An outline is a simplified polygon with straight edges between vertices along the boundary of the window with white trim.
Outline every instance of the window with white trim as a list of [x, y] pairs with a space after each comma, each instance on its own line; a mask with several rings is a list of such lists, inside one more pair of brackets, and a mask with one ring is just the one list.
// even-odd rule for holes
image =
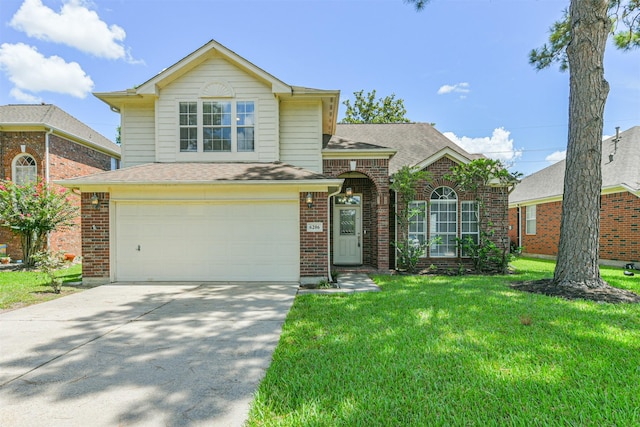
[[20, 154], [13, 159], [13, 170], [12, 172], [13, 182], [18, 185], [24, 185], [28, 183], [35, 182], [37, 179], [37, 165], [35, 160], [30, 154]]
[[[426, 235], [426, 201], [411, 201], [408, 206], [409, 211], [408, 232], [408, 237], [409, 241], [417, 245], [424, 245], [427, 240]], [[426, 256], [426, 252], [423, 256]]]
[[179, 126], [180, 140], [179, 144], [180, 152], [253, 152], [255, 148], [255, 103], [251, 101], [223, 101], [201, 100], [201, 101], [179, 102]]
[[461, 254], [464, 257], [469, 256], [468, 252], [465, 248], [464, 243], [471, 239], [472, 242], [477, 245], [479, 241], [478, 203], [474, 201], [463, 201], [461, 204], [461, 239], [463, 243]]
[[456, 257], [457, 247], [457, 196], [454, 190], [448, 187], [438, 187], [432, 193], [430, 199], [430, 239], [434, 240], [430, 247], [430, 257]]
[[180, 146], [180, 152], [197, 152], [198, 138], [197, 139], [198, 127], [197, 102], [180, 102], [179, 107]]
[[536, 205], [532, 205], [530, 206], [526, 206], [526, 234], [531, 235], [536, 235]]

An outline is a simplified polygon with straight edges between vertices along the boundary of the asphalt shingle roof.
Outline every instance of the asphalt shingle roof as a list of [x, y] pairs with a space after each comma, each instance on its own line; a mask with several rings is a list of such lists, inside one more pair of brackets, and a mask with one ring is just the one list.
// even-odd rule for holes
[[[640, 125], [620, 133], [620, 139], [616, 146], [614, 141], [615, 137], [610, 137], [602, 142], [602, 167], [603, 189], [618, 187], [622, 186], [636, 193], [640, 192]], [[562, 196], [564, 189], [564, 175], [567, 161], [563, 160], [524, 178], [510, 195], [509, 200], [510, 204], [515, 204], [535, 201], [540, 199], [553, 198]], [[609, 160], [609, 154], [613, 154], [613, 161]]]
[[15, 104], [0, 106], [0, 124], [7, 125], [15, 125], [52, 127], [58, 130], [74, 136], [81, 140], [102, 148], [114, 154], [120, 154], [120, 147], [96, 131], [61, 109], [55, 105], [47, 104]]
[[273, 163], [150, 163], [61, 181], [67, 186], [71, 186], [75, 183], [84, 185], [91, 184], [191, 184], [226, 181], [242, 181], [247, 182], [254, 181], [271, 182], [295, 180], [322, 180], [331, 178], [308, 170], [279, 162]]
[[431, 125], [427, 123], [395, 123], [391, 124], [337, 124], [336, 133], [327, 144], [326, 149], [359, 148], [363, 149], [390, 148], [397, 151], [396, 155], [390, 159], [389, 173], [393, 174], [405, 165], [412, 166], [418, 164], [446, 147], [451, 149], [472, 160], [483, 156], [482, 155], [470, 154], [439, 132]]

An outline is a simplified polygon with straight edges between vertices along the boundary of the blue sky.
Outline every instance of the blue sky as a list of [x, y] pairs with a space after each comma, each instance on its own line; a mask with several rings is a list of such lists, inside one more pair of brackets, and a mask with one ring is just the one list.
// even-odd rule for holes
[[[143, 82], [213, 39], [290, 85], [341, 90], [341, 101], [353, 98], [353, 92], [376, 90], [379, 97], [394, 94], [403, 100], [411, 121], [436, 123], [436, 128], [471, 152], [480, 152], [512, 164], [512, 170], [529, 174], [549, 165], [552, 158], [561, 158], [567, 141], [568, 74], [552, 69], [537, 71], [527, 63], [528, 51], [545, 43], [550, 26], [568, 5], [568, 0], [434, 0], [420, 14], [401, 0], [252, 0], [214, 1], [199, 0], [2, 0], [0, 7], [0, 104], [45, 102], [55, 104], [112, 140], [120, 117], [90, 93], [129, 89]], [[611, 88], [605, 112], [605, 135], [614, 135], [616, 125], [623, 130], [640, 124], [640, 51], [622, 53], [608, 46], [604, 71]], [[339, 119], [345, 113], [341, 104]]]

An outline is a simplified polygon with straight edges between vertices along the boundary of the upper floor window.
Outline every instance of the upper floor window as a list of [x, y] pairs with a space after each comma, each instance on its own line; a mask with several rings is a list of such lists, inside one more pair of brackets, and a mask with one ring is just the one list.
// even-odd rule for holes
[[532, 205], [530, 206], [526, 206], [526, 234], [535, 235], [536, 233], [536, 205]]
[[255, 107], [253, 101], [206, 101], [193, 102], [179, 102], [180, 152], [253, 152], [255, 148], [254, 130], [255, 126]]
[[431, 195], [430, 210], [430, 238], [434, 240], [430, 247], [430, 255], [433, 257], [455, 257], [457, 250], [457, 196], [454, 190], [448, 187], [439, 187], [434, 190]]
[[35, 182], [37, 178], [37, 165], [35, 160], [30, 154], [20, 154], [13, 159], [13, 181], [18, 185], [23, 185], [31, 182]]

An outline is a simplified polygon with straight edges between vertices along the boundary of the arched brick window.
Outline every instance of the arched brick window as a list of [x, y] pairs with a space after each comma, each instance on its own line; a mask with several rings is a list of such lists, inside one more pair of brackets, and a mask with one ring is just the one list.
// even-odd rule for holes
[[37, 177], [37, 164], [34, 158], [28, 154], [20, 154], [14, 158], [12, 166], [12, 177], [14, 182], [19, 185], [24, 185], [24, 184], [36, 181]]
[[435, 189], [432, 193], [430, 199], [430, 238], [435, 240], [430, 247], [430, 253], [431, 257], [455, 257], [457, 253], [457, 244], [456, 240], [457, 236], [458, 221], [457, 208], [458, 210], [457, 195], [453, 189], [443, 186]]

